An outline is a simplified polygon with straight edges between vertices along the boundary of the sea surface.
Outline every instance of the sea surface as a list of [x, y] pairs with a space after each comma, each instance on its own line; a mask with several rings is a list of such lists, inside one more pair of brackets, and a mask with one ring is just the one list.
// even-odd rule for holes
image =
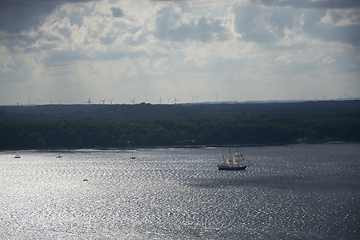
[[[360, 239], [360, 143], [355, 143], [310, 145], [305, 144], [278, 146], [242, 147], [241, 150], [251, 164], [245, 171], [231, 172], [218, 170], [216, 165], [221, 163], [222, 148], [183, 148], [116, 150], [22, 151], [18, 152], [22, 158], [14, 158], [16, 152], [10, 151], [0, 152], [0, 239], [338, 239]], [[133, 153], [136, 159], [129, 159]], [[63, 158], [57, 158], [59, 152]]]

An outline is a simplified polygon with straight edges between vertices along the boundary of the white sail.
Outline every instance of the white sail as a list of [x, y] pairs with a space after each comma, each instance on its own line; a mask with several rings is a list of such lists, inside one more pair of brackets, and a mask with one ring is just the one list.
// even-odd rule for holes
[[234, 165], [238, 166], [238, 163], [236, 161], [235, 156], [232, 156], [232, 160], [233, 164]]
[[237, 161], [247, 161], [245, 157], [243, 156], [241, 152], [236, 152], [235, 157]]
[[228, 165], [230, 165], [230, 162], [227, 156], [225, 154], [225, 163]]

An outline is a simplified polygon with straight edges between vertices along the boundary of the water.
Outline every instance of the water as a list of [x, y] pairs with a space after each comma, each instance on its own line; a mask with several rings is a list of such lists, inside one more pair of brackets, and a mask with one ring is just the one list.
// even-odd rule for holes
[[56, 158], [58, 152], [44, 151], [20, 151], [21, 158], [14, 158], [15, 152], [0, 152], [0, 239], [7, 239], [269, 239], [360, 239], [360, 144], [348, 144], [298, 145], [259, 147], [246, 147], [241, 150], [253, 165], [244, 171], [236, 172], [218, 171], [216, 165], [220, 163], [221, 149], [216, 148], [166, 149], [139, 149], [134, 152], [136, 159], [130, 160], [131, 152], [127, 150], [82, 150], [61, 152], [62, 158]]

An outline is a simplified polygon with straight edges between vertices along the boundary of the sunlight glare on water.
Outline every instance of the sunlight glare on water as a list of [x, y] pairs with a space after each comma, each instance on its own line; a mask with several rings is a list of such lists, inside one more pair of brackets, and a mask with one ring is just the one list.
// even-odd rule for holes
[[61, 151], [62, 158], [56, 158], [58, 152], [48, 151], [20, 151], [21, 158], [14, 158], [15, 152], [0, 152], [0, 220], [0, 239], [102, 238], [115, 239], [254, 239], [262, 238], [271, 239], [359, 239], [360, 193], [360, 144], [347, 144], [299, 145], [278, 146], [246, 147], [240, 149], [252, 164], [244, 171], [235, 172], [219, 171], [215, 165], [221, 163], [221, 148], [141, 149], [134, 151], [136, 159], [130, 159], [131, 150], [89, 150]]

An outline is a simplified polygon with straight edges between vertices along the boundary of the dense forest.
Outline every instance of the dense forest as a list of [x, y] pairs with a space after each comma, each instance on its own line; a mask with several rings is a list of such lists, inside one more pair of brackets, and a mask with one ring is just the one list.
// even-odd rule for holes
[[360, 100], [350, 100], [348, 101], [320, 101], [298, 102], [262, 103], [224, 103], [212, 104], [208, 103], [180, 104], [155, 104], [143, 103], [131, 105], [127, 104], [108, 104], [58, 105], [40, 105], [18, 106], [0, 106], [0, 122], [18, 122], [41, 121], [64, 120], [108, 120], [157, 119], [214, 118], [239, 119], [246, 115], [249, 116], [255, 114], [267, 114], [283, 116], [283, 115], [302, 116], [307, 115], [360, 113]]
[[[262, 109], [255, 110], [256, 106], [243, 106], [250, 109], [247, 111], [234, 109], [234, 107], [220, 104], [215, 106], [197, 106], [197, 114], [190, 115], [191, 111], [182, 108], [178, 111], [170, 106], [163, 106], [163, 117], [159, 118], [153, 115], [147, 119], [142, 114], [145, 107], [151, 109], [152, 106], [139, 106], [138, 113], [132, 113], [141, 117], [130, 119], [94, 120], [91, 114], [84, 118], [69, 120], [47, 120], [46, 116], [52, 115], [48, 112], [15, 112], [1, 110], [2, 119], [0, 123], [0, 149], [74, 148], [98, 148], [161, 146], [208, 145], [239, 144], [261, 144], [294, 142], [298, 140], [311, 142], [316, 141], [360, 141], [360, 109], [355, 106], [350, 108], [344, 107], [337, 107], [326, 110], [322, 107], [318, 108], [313, 106], [305, 109], [296, 109], [294, 105], [290, 106], [266, 105], [257, 106]], [[43, 115], [43, 120], [31, 121], [24, 119], [31, 118]], [[168, 112], [169, 107], [174, 113], [168, 117], [164, 117]], [[201, 108], [207, 113], [206, 117], [199, 113]], [[94, 113], [99, 110], [95, 108]], [[13, 117], [13, 121], [8, 120]]]

